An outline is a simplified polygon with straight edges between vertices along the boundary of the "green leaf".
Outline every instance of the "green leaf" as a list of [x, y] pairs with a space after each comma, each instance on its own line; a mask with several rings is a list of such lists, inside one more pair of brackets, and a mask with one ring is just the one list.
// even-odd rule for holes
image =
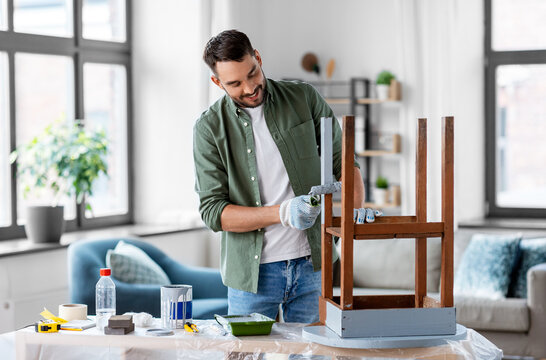
[[27, 198], [28, 195], [30, 191], [30, 186], [28, 185], [27, 184], [24, 188], [23, 193], [23, 197], [26, 198]]
[[378, 84], [386, 85], [390, 85], [392, 79], [395, 79], [395, 76], [390, 72], [385, 70], [381, 72], [380, 72], [377, 77], [376, 82]]
[[[103, 173], [108, 176], [107, 160], [108, 152], [108, 141], [103, 130], [92, 131], [83, 129], [81, 121], [70, 122], [65, 120], [63, 115], [59, 119], [45, 127], [41, 133], [30, 141], [11, 153], [9, 158], [11, 163], [17, 161], [17, 176], [33, 186], [26, 185], [24, 189], [24, 195], [44, 187], [51, 188], [56, 196], [60, 191], [76, 195], [78, 203], [81, 203], [86, 196], [91, 194], [93, 182]], [[71, 185], [66, 188], [58, 181]]]
[[385, 189], [389, 188], [388, 187], [388, 181], [385, 177], [381, 176], [378, 176], [376, 180], [376, 188]]

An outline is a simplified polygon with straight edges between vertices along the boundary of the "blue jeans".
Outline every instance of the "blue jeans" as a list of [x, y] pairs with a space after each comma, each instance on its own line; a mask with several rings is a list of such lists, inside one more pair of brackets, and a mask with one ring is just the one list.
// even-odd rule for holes
[[258, 290], [256, 294], [235, 289], [228, 287], [228, 314], [233, 315], [243, 315], [255, 312], [260, 313], [274, 319], [278, 315], [279, 304], [282, 304], [284, 322], [313, 323], [319, 321], [318, 304], [321, 288], [321, 271], [314, 272], [310, 256], [296, 259], [263, 264], [260, 265], [259, 271]]

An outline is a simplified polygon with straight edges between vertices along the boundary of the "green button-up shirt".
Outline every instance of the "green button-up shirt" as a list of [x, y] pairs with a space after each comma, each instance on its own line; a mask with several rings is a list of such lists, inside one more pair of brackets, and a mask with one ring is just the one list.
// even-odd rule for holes
[[[251, 207], [261, 206], [252, 122], [249, 116], [237, 106], [229, 96], [225, 95], [203, 113], [194, 126], [194, 154], [196, 181], [195, 187], [200, 199], [200, 214], [206, 225], [213, 231], [222, 231], [221, 212], [229, 204]], [[312, 86], [308, 84], [267, 79], [264, 107], [264, 115], [267, 126], [283, 160], [291, 186], [296, 196], [307, 194], [312, 186], [320, 184], [320, 117], [334, 117], [333, 111]], [[223, 231], [221, 243], [221, 272], [223, 281], [226, 286], [250, 292], [257, 292], [259, 268], [263, 242], [263, 230], [241, 233]], [[320, 270], [321, 258], [320, 220], [306, 231], [315, 271]], [[333, 174], [339, 179], [341, 175], [341, 130], [338, 123], [333, 121]]]

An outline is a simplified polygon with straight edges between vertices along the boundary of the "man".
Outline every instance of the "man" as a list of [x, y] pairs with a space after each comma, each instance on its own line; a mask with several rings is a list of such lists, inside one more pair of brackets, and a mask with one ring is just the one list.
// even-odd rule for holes
[[[320, 184], [320, 117], [334, 117], [333, 112], [317, 92], [307, 84], [266, 79], [262, 69], [262, 60], [258, 51], [253, 48], [247, 36], [235, 29], [220, 33], [208, 41], [204, 53], [204, 60], [212, 71], [211, 80], [227, 93], [200, 116], [194, 127], [194, 156], [196, 171], [196, 190], [200, 198], [200, 213], [207, 226], [214, 231], [222, 231], [221, 254], [221, 271], [224, 284], [228, 287], [229, 314], [246, 314], [257, 312], [275, 319], [281, 303], [285, 321], [310, 323], [318, 321], [318, 300], [321, 282], [320, 221], [316, 221], [321, 207], [311, 207], [308, 193], [312, 186]], [[337, 180], [341, 175], [341, 133], [338, 123], [333, 124], [333, 169]], [[363, 182], [359, 171], [355, 171], [355, 204], [363, 204]]]

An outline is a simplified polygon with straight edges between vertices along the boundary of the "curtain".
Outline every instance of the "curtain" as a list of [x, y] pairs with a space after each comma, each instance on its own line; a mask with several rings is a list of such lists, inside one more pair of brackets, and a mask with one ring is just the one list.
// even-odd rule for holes
[[[427, 176], [428, 190], [428, 218], [437, 220], [441, 218], [441, 116], [455, 116], [455, 128], [461, 130], [466, 119], [460, 119], [458, 114], [464, 104], [459, 102], [459, 93], [465, 91], [466, 86], [458, 68], [468, 59], [457, 52], [464, 49], [464, 40], [459, 32], [461, 28], [469, 24], [463, 20], [467, 0], [398, 0], [396, 7], [396, 15], [400, 22], [399, 39], [401, 77], [404, 81], [403, 106], [405, 129], [402, 133], [406, 134], [404, 159], [406, 179], [403, 203], [406, 204], [404, 213], [412, 213], [415, 208], [415, 155], [417, 119], [421, 117], [428, 117], [428, 172]], [[458, 147], [465, 143], [456, 138], [455, 150], [457, 159]], [[456, 169], [461, 167], [456, 163]], [[460, 130], [455, 134], [461, 134]]]

